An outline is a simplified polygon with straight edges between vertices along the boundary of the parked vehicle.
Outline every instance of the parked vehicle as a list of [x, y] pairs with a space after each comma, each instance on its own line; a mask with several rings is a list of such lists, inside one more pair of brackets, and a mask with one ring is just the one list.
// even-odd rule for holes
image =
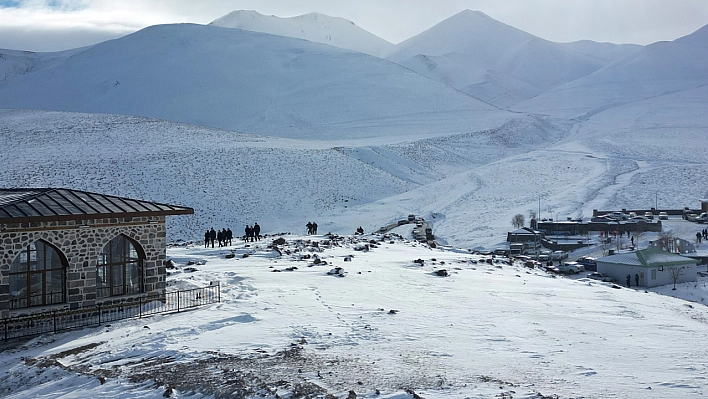
[[521, 255], [524, 251], [525, 247], [525, 243], [511, 243], [510, 246], [510, 255]]
[[587, 276], [587, 277], [591, 279], [597, 280], [605, 282], [611, 282], [614, 280], [609, 276], [601, 273], [595, 272], [591, 273]]
[[568, 253], [564, 251], [559, 251], [554, 251], [551, 256], [551, 259], [554, 260], [560, 260], [568, 258]]
[[636, 213], [637, 212], [630, 212], [629, 215], [630, 218], [634, 218], [638, 216]]
[[659, 212], [658, 220], [668, 220], [668, 216], [667, 212]]
[[537, 256], [537, 260], [540, 262], [546, 262], [550, 260], [550, 255], [546, 254], [540, 254]]
[[626, 220], [630, 217], [628, 215], [622, 212], [613, 212], [608, 215], [616, 220]]
[[413, 214], [409, 214], [407, 218], [408, 221], [415, 221], [415, 215]]
[[576, 262], [562, 262], [558, 267], [558, 268], [561, 272], [571, 274], [575, 274], [585, 270], [583, 265], [580, 264]]
[[654, 216], [652, 212], [645, 212], [644, 217], [649, 220], [653, 220], [654, 218]]
[[708, 223], [708, 213], [701, 213], [700, 215], [696, 217], [695, 222], [700, 223]]
[[597, 270], [597, 266], [596, 259], [592, 257], [584, 256], [585, 257], [577, 258], [576, 262], [584, 266], [586, 270], [596, 271]]
[[561, 272], [558, 267], [550, 265], [551, 266], [547, 266], [546, 265], [542, 266], [547, 272], [556, 274], [560, 274]]
[[498, 248], [494, 250], [494, 255], [503, 256], [508, 256], [509, 254], [509, 250], [507, 249], [502, 248]]

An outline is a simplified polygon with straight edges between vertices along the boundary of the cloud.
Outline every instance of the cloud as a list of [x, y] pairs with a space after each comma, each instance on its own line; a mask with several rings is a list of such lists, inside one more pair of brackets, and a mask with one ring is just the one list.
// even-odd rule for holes
[[479, 10], [502, 22], [546, 39], [560, 42], [585, 39], [618, 43], [626, 42], [644, 44], [660, 40], [671, 40], [690, 33], [708, 23], [708, 8], [703, 0], [573, 0], [450, 0], [364, 0], [350, 1], [328, 0], [97, 0], [0, 0], [0, 48], [45, 51], [63, 50], [91, 44], [130, 33], [151, 25], [188, 22], [206, 24], [234, 10], [255, 10], [263, 14], [287, 17], [315, 12], [348, 19], [364, 29], [395, 43], [406, 39], [465, 9]]
[[133, 12], [129, 8], [113, 7], [108, 3], [125, 3], [115, 2], [77, 0], [49, 1], [25, 0], [17, 1], [0, 0], [3, 1], [0, 11], [0, 48], [35, 51], [57, 51], [89, 45], [128, 34], [147, 26], [160, 22], [161, 18]]

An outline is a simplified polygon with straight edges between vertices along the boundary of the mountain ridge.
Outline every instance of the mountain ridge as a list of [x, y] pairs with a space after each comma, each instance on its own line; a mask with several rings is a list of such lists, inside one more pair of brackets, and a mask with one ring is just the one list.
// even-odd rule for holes
[[458, 133], [476, 129], [483, 130], [502, 122], [510, 115], [442, 84], [423, 77], [393, 63], [367, 55], [298, 39], [236, 29], [190, 24], [152, 26], [122, 38], [109, 41], [76, 52], [70, 57], [59, 57], [52, 65], [7, 80], [0, 87], [0, 108], [19, 108], [135, 115], [274, 136], [323, 138], [368, 137], [390, 134], [390, 126], [398, 124], [403, 131], [424, 133], [432, 131]]
[[311, 13], [285, 18], [264, 15], [252, 10], [236, 10], [213, 21], [209, 25], [231, 28], [235, 28], [302, 39], [355, 51], [379, 57], [390, 49], [394, 45], [387, 41], [359, 27], [352, 22], [343, 18], [333, 17], [319, 13]]

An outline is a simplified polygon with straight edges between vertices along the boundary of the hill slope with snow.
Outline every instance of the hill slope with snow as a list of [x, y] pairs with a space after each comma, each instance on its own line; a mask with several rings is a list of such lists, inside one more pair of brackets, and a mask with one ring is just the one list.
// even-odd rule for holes
[[697, 88], [708, 84], [708, 48], [705, 44], [708, 40], [708, 25], [690, 35], [671, 42], [658, 42], [635, 51], [631, 54], [612, 63], [592, 74], [577, 80], [552, 89], [528, 101], [517, 105], [514, 109], [531, 112], [542, 113], [564, 118], [579, 118], [591, 116], [610, 107]]
[[489, 102], [505, 107], [530, 98], [558, 85], [583, 77], [601, 68], [607, 61], [611, 51], [594, 48], [596, 54], [605, 54], [603, 58], [586, 51], [582, 52], [570, 46], [547, 41], [497, 21], [480, 12], [467, 10], [455, 15], [427, 30], [397, 45], [394, 50], [387, 58], [411, 69]]
[[[13, 150], [13, 157], [7, 157], [0, 171], [0, 179], [6, 187], [65, 187], [185, 205], [195, 208], [195, 216], [168, 218], [170, 240], [199, 238], [205, 228], [228, 226], [238, 232], [241, 226], [259, 221], [265, 232], [301, 231], [308, 221], [317, 220], [322, 230], [347, 233], [362, 224], [368, 231], [401, 218], [412, 212], [430, 213], [441, 210], [434, 204], [424, 206], [426, 198], [417, 198], [411, 203], [395, 201], [387, 208], [368, 215], [358, 214], [358, 209], [365, 205], [397, 196], [446, 178], [453, 178], [459, 173], [532, 148], [540, 148], [564, 136], [565, 132], [531, 118], [519, 118], [500, 127], [476, 133], [388, 142], [380, 140], [356, 142], [283, 139], [126, 116], [30, 111], [0, 111], [3, 128], [0, 138], [0, 148]], [[475, 188], [460, 182], [461, 191]], [[30, 160], [42, 158], [41, 164]]]
[[42, 68], [11, 78], [0, 84], [0, 108], [36, 109], [145, 116], [218, 128], [285, 137], [341, 139], [406, 134], [462, 133], [487, 129], [501, 124], [512, 115], [417, 74], [388, 61], [362, 54], [301, 40], [235, 29], [195, 25], [162, 25], [147, 28], [131, 35], [83, 49]]
[[273, 15], [267, 16], [251, 10], [238, 10], [230, 13], [213, 21], [210, 25], [230, 28], [234, 28], [302, 39], [338, 47], [379, 57], [391, 49], [393, 44], [357, 26], [352, 22], [342, 18], [332, 17], [318, 13], [312, 13], [286, 18], [281, 18]]

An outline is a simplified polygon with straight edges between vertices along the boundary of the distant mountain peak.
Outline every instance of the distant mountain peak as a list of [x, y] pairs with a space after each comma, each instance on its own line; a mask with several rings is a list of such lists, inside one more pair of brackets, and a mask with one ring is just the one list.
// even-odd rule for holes
[[237, 10], [213, 21], [210, 25], [228, 28], [234, 28], [295, 38], [321, 43], [376, 56], [380, 56], [389, 50], [393, 45], [387, 41], [359, 27], [353, 22], [343, 18], [331, 16], [315, 12], [289, 17], [267, 16], [251, 10]]

